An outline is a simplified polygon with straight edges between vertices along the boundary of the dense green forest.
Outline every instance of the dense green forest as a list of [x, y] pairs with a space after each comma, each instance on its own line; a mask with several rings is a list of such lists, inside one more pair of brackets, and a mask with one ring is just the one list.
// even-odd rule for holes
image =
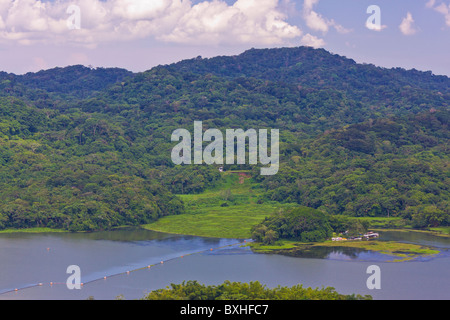
[[340, 214], [359, 217], [385, 217], [400, 216], [411, 221], [414, 227], [449, 225], [449, 167], [448, 124], [450, 113], [446, 111], [427, 112], [388, 119], [377, 119], [347, 126], [341, 129], [331, 130], [301, 144], [294, 142], [286, 145], [284, 151], [284, 166], [277, 175], [269, 177], [259, 177], [255, 172], [255, 179], [261, 182], [267, 190], [266, 197], [272, 200], [294, 202], [332, 214]]
[[252, 227], [252, 239], [263, 244], [273, 244], [279, 239], [299, 241], [300, 242], [321, 242], [331, 238], [334, 232], [338, 234], [345, 232], [347, 236], [358, 236], [368, 231], [369, 225], [367, 221], [356, 220], [343, 215], [330, 215], [319, 210], [307, 207], [300, 206], [293, 209], [276, 212], [266, 218], [259, 224]]
[[169, 288], [152, 291], [143, 298], [145, 300], [242, 300], [372, 300], [372, 296], [350, 295], [340, 294], [330, 287], [318, 289], [304, 288], [300, 285], [289, 287], [284, 287], [268, 288], [257, 281], [255, 282], [245, 283], [225, 281], [223, 284], [215, 286], [208, 286], [201, 284], [196, 281], [189, 281], [178, 284], [172, 284]]
[[450, 78], [416, 70], [388, 69], [364, 64], [318, 49], [300, 47], [258, 50], [253, 49], [234, 57], [197, 58], [155, 68], [139, 74], [120, 69], [89, 68], [81, 66], [54, 69], [23, 75], [0, 73], [0, 228], [52, 227], [76, 231], [106, 229], [122, 225], [145, 224], [167, 215], [184, 213], [184, 206], [177, 194], [199, 193], [217, 184], [222, 178], [215, 165], [174, 166], [169, 156], [174, 145], [170, 140], [173, 130], [182, 128], [192, 131], [194, 121], [203, 121], [204, 129], [280, 129], [280, 172], [274, 176], [260, 176], [260, 169], [250, 166], [225, 165], [225, 169], [253, 169], [253, 179], [266, 190], [260, 201], [292, 202], [318, 210], [328, 215], [402, 217], [419, 227], [449, 225], [449, 130]]

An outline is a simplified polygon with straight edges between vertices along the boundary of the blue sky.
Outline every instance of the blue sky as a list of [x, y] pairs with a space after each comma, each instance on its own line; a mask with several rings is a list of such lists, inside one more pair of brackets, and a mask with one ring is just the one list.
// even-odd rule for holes
[[[247, 0], [12, 0], [0, 0], [0, 70], [19, 74], [75, 64], [91, 65], [97, 67], [122, 67], [136, 72], [147, 70], [158, 64], [166, 64], [198, 56], [209, 57], [220, 55], [235, 55], [252, 48], [288, 47], [306, 45], [323, 48], [333, 53], [343, 55], [362, 63], [371, 63], [379, 66], [412, 68], [450, 76], [450, 0]], [[376, 5], [380, 8], [381, 23], [378, 29], [368, 28], [366, 21], [376, 12], [366, 13], [370, 5]], [[66, 10], [72, 5], [78, 8], [78, 12]]]

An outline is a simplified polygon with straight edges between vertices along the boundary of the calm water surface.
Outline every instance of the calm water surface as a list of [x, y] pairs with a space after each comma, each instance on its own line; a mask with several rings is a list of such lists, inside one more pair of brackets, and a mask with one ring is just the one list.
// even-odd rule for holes
[[[115, 231], [83, 234], [62, 233], [50, 234], [0, 234], [0, 300], [37, 299], [41, 300], [54, 299], [116, 299], [119, 295], [128, 300], [142, 298], [146, 292], [187, 280], [195, 280], [207, 284], [219, 284], [226, 280], [243, 282], [258, 281], [270, 287], [302, 284], [306, 287], [334, 287], [338, 292], [346, 294], [370, 294], [375, 299], [450, 299], [450, 238], [443, 238], [415, 232], [383, 232], [380, 239], [402, 241], [437, 247], [442, 251], [436, 256], [407, 262], [393, 263], [390, 256], [363, 250], [326, 249], [300, 257], [260, 254], [255, 254], [241, 244], [243, 240], [227, 239], [217, 239], [163, 234], [140, 229], [124, 229]], [[66, 272], [68, 265], [79, 265], [84, 285], [81, 290], [69, 290], [65, 283], [69, 276]], [[381, 267], [381, 290], [367, 290], [366, 281], [370, 275], [366, 273], [367, 267], [374, 264]]]

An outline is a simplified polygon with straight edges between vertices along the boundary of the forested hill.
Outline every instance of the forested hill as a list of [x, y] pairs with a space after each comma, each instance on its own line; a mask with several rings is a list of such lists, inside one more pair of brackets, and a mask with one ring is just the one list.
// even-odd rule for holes
[[238, 56], [187, 60], [137, 73], [121, 69], [90, 68], [79, 66], [52, 69], [20, 76], [0, 73], [0, 228], [48, 226], [78, 231], [104, 229], [120, 225], [148, 223], [166, 215], [184, 213], [183, 203], [175, 194], [201, 192], [221, 180], [216, 166], [174, 166], [169, 156], [174, 145], [170, 140], [172, 131], [179, 128], [192, 129], [193, 121], [203, 121], [205, 128], [280, 129], [281, 171], [273, 177], [262, 177], [256, 174], [259, 170], [250, 166], [228, 167], [255, 170], [254, 178], [267, 191], [260, 201], [294, 202], [329, 213], [362, 216], [401, 216], [423, 226], [449, 224], [448, 157], [450, 78], [425, 72], [387, 69], [357, 63], [322, 50], [302, 47], [293, 48], [250, 50]]
[[435, 75], [430, 71], [406, 70], [402, 68], [395, 68], [391, 69], [379, 67], [372, 64], [358, 64], [354, 60], [338, 55], [330, 53], [323, 49], [314, 49], [310, 47], [297, 47], [295, 48], [267, 49], [252, 49], [236, 56], [225, 56], [209, 58], [203, 58], [199, 57], [173, 64], [167, 67], [170, 71], [178, 71], [205, 75], [212, 74], [221, 77], [237, 78], [242, 77], [250, 77], [265, 80], [281, 82], [288, 84], [299, 84], [311, 88], [330, 88], [363, 94], [378, 94], [380, 90], [391, 90], [406, 89], [439, 91], [448, 94], [450, 90], [450, 80], [447, 76]]
[[117, 84], [90, 101], [85, 110], [98, 110], [103, 107], [107, 112], [122, 112], [124, 107], [139, 106], [139, 114], [153, 117], [182, 118], [188, 120], [209, 120], [213, 126], [240, 126], [243, 121], [248, 126], [257, 124], [269, 126], [289, 124], [304, 131], [318, 133], [331, 128], [337, 128], [369, 119], [409, 113], [417, 113], [434, 108], [447, 107], [450, 100], [450, 79], [445, 76], [436, 76], [431, 73], [398, 69], [385, 69], [369, 65], [356, 64], [351, 60], [331, 54], [321, 49], [295, 48], [251, 50], [237, 56], [187, 60], [174, 64], [156, 67], [146, 72], [140, 73], [121, 84]]
[[87, 98], [115, 83], [123, 81], [125, 78], [133, 75], [133, 73], [127, 70], [119, 68], [99, 68], [87, 67], [80, 65], [69, 66], [69, 67], [44, 70], [34, 73], [29, 73], [22, 75], [17, 75], [0, 71], [0, 87], [2, 96], [11, 96], [22, 97], [34, 101], [38, 104], [44, 104], [51, 97], [55, 99], [67, 98], [65, 99], [75, 98], [80, 99]]
[[332, 214], [363, 217], [403, 217], [414, 226], [420, 228], [432, 226], [446, 225], [450, 224], [449, 207], [449, 148], [450, 134], [449, 129], [450, 115], [449, 111], [436, 111], [385, 119], [370, 120], [363, 123], [347, 126], [338, 130], [332, 130], [310, 140], [301, 142], [293, 139], [282, 146], [282, 168], [277, 175], [269, 177], [261, 177], [255, 171], [254, 176], [267, 190], [266, 199], [287, 202], [294, 202]]

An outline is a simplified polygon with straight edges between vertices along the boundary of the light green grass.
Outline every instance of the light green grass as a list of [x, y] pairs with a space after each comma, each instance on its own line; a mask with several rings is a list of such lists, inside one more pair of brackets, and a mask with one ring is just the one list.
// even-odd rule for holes
[[448, 226], [446, 227], [439, 227], [431, 228], [429, 229], [433, 232], [439, 233], [437, 234], [445, 236], [450, 236], [450, 227]]
[[361, 221], [367, 221], [370, 223], [370, 227], [373, 228], [377, 228], [382, 229], [386, 228], [391, 229], [403, 228], [406, 227], [405, 220], [399, 217], [356, 217], [353, 219], [357, 219]]
[[278, 240], [275, 244], [271, 245], [266, 245], [260, 242], [252, 242], [247, 245], [251, 247], [252, 251], [260, 253], [276, 253], [276, 251], [283, 250], [295, 249], [299, 247], [302, 243], [301, 243], [297, 241], [290, 240], [286, 240], [282, 239], [284, 240]]
[[[293, 206], [288, 204], [271, 203], [267, 203], [258, 204], [257, 201], [262, 192], [258, 185], [247, 178], [243, 184], [239, 184], [239, 179], [237, 174], [227, 173], [223, 173], [223, 182], [217, 187], [196, 195], [180, 195], [186, 206], [187, 213], [182, 215], [165, 217], [151, 224], [142, 226], [147, 229], [161, 232], [208, 237], [226, 238], [249, 239], [251, 236], [251, 227], [259, 223], [266, 217], [280, 209], [280, 208]], [[220, 206], [225, 203], [229, 206]]]
[[252, 226], [259, 223], [277, 209], [277, 206], [267, 205], [242, 204], [229, 207], [214, 206], [190, 211], [190, 213], [181, 215], [164, 217], [156, 222], [148, 225], [144, 225], [143, 228], [161, 232], [208, 237], [231, 238], [247, 239], [251, 237], [250, 231]]
[[66, 232], [66, 231], [58, 229], [44, 228], [30, 228], [28, 229], [9, 229], [1, 230], [0, 233], [55, 233]]

